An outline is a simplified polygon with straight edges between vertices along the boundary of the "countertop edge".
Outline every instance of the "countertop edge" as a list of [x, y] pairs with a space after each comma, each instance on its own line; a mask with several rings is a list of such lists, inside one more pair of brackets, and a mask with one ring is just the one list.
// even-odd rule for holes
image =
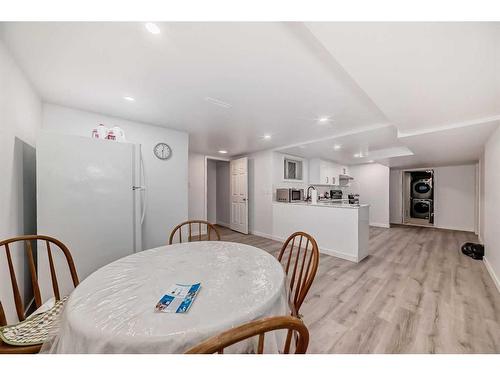
[[315, 204], [303, 202], [293, 202], [295, 203], [285, 202], [273, 201], [273, 204], [280, 204], [292, 206], [324, 207], [329, 208], [334, 208], [353, 209], [357, 209], [367, 207], [371, 206], [369, 204], [351, 205], [346, 204], [324, 203], [317, 203]]

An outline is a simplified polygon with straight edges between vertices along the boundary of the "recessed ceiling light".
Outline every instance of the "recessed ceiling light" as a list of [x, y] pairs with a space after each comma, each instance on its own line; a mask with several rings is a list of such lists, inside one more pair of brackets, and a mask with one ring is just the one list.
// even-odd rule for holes
[[132, 101], [131, 102], [135, 101], [135, 98], [129, 96], [125, 96], [122, 98], [128, 101]]
[[362, 156], [360, 153], [357, 153], [353, 155], [355, 158], [358, 158]]
[[368, 160], [368, 163], [373, 163], [375, 161], [373, 160]]
[[226, 150], [219, 150], [218, 152], [221, 154], [226, 154], [229, 152]]
[[159, 34], [161, 31], [159, 27], [154, 23], [153, 23], [150, 22], [145, 24], [145, 28], [151, 33], [154, 34]]
[[337, 144], [333, 146], [334, 150], [338, 150], [341, 149], [342, 145], [338, 144]]
[[266, 140], [267, 140], [271, 139], [271, 135], [267, 134], [262, 137]]
[[322, 116], [324, 117], [320, 117], [318, 120], [318, 122], [322, 123], [326, 123], [327, 122], [331, 119], [330, 118], [326, 116]]

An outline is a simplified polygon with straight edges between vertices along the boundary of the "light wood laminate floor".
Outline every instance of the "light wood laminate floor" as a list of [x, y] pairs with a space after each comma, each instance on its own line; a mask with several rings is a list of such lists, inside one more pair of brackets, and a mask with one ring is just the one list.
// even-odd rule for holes
[[[460, 247], [464, 241], [478, 241], [473, 233], [413, 227], [398, 226], [388, 229], [370, 227], [370, 256], [358, 264], [321, 254], [318, 273], [301, 310], [311, 335], [308, 353], [500, 353], [500, 295], [482, 262], [474, 260], [461, 254]], [[252, 235], [243, 235], [220, 226], [222, 240], [249, 244], [265, 250], [275, 255], [282, 243]]]

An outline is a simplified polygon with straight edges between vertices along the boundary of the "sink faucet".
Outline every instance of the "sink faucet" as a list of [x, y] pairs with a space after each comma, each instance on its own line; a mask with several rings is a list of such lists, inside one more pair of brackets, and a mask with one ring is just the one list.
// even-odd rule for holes
[[311, 185], [307, 188], [306, 195], [306, 201], [307, 201], [311, 200], [311, 196], [310, 191], [311, 187], [314, 191], [315, 190], [317, 189], [312, 185]]

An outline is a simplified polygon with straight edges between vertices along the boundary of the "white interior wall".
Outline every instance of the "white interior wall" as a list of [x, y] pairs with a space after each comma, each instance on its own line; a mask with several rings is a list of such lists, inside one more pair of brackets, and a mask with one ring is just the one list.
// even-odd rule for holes
[[[273, 188], [273, 168], [274, 156], [272, 151], [264, 151], [248, 155], [248, 175], [249, 187], [248, 192], [249, 232], [257, 235], [268, 236], [272, 236], [272, 210]], [[205, 187], [205, 155], [194, 153], [189, 153], [189, 219], [206, 218], [206, 207], [204, 185]], [[218, 179], [225, 179], [224, 174], [227, 174], [227, 179], [228, 183], [226, 186], [227, 191], [225, 194], [224, 189], [218, 189], [218, 194], [227, 195], [227, 209], [221, 204], [218, 205], [218, 209], [226, 212], [227, 222], [223, 222], [223, 215], [217, 218], [221, 225], [228, 225], [230, 220], [229, 215], [229, 163], [219, 162], [219, 171], [224, 171], [218, 175]], [[219, 180], [218, 186], [222, 186]], [[216, 199], [220, 202], [221, 198]]]
[[[272, 152], [272, 169], [273, 167], [272, 185], [273, 193], [278, 188], [296, 188], [307, 189], [309, 182], [309, 160], [298, 157], [277, 152]], [[303, 181], [294, 181], [290, 182], [285, 180], [283, 175], [284, 171], [284, 157], [290, 157], [290, 158], [303, 161]]]
[[[167, 242], [170, 231], [179, 223], [186, 220], [188, 215], [188, 134], [166, 128], [125, 120], [104, 115], [45, 103], [43, 107], [43, 128], [55, 132], [89, 137], [93, 128], [101, 123], [109, 127], [118, 126], [124, 130], [128, 142], [141, 144], [146, 174], [147, 196], [148, 201], [143, 228], [143, 248], [147, 249], [163, 245]], [[172, 148], [172, 157], [165, 161], [157, 159], [153, 154], [153, 148], [159, 142], [166, 142]]]
[[217, 177], [216, 180], [217, 187], [216, 198], [217, 202], [216, 215], [216, 223], [220, 225], [228, 227], [230, 223], [230, 183], [229, 162], [225, 161], [217, 161], [216, 166], [216, 173]]
[[498, 128], [485, 145], [484, 156], [484, 217], [483, 236], [485, 248], [485, 263], [500, 292], [500, 196], [500, 170], [499, 166], [500, 154], [500, 128]]
[[[434, 203], [435, 227], [440, 228], [475, 232], [476, 228], [476, 207], [477, 201], [476, 194], [476, 164], [451, 166], [433, 167], [425, 167], [425, 169], [433, 169], [435, 178], [434, 181]], [[401, 207], [402, 201], [401, 170], [392, 168], [390, 182], [390, 201], [391, 223], [402, 224]]]
[[365, 164], [353, 166], [349, 168], [350, 175], [355, 179], [350, 182], [349, 191], [360, 194], [360, 204], [370, 204], [369, 215], [369, 224], [373, 226], [389, 227], [389, 168], [383, 165], [376, 163], [371, 164]]
[[472, 165], [450, 166], [433, 168], [435, 175], [434, 194], [435, 226], [439, 228], [468, 231], [475, 232], [476, 204], [476, 167], [473, 163]]
[[[251, 233], [267, 237], [271, 237], [273, 233], [272, 214], [272, 204], [275, 190], [281, 187], [285, 188], [294, 187], [306, 189], [308, 185], [308, 160], [304, 158], [303, 169], [304, 179], [300, 182], [292, 182], [284, 181], [282, 175], [284, 154], [271, 151], [263, 151], [247, 155], [249, 162], [249, 229]], [[359, 181], [347, 190], [359, 192], [364, 202], [374, 205], [373, 212], [371, 219], [371, 224], [387, 227], [389, 223], [389, 207], [388, 203], [389, 197], [389, 169], [379, 164], [374, 164], [363, 167], [358, 167], [358, 177]], [[189, 171], [190, 181], [189, 210], [191, 219], [204, 217], [205, 195], [195, 187], [205, 182], [204, 160], [205, 156], [200, 154], [190, 153]], [[220, 192], [220, 181], [218, 176], [217, 191]], [[220, 208], [220, 198], [217, 198], [217, 207]], [[217, 214], [217, 222], [221, 220]], [[373, 186], [374, 181], [378, 182]]]
[[402, 171], [400, 170], [390, 169], [389, 195], [390, 223], [398, 224], [402, 224]]
[[188, 207], [189, 205], [188, 214], [189, 220], [202, 219], [206, 219], [205, 190], [205, 156], [197, 153], [189, 153], [189, 180]]
[[207, 162], [207, 220], [211, 223], [217, 223], [217, 163], [214, 159], [208, 159]]
[[479, 182], [479, 188], [478, 205], [479, 203], [478, 212], [478, 220], [477, 229], [480, 242], [484, 243], [485, 218], [485, 156], [484, 151], [480, 159], [478, 166], [478, 172], [479, 174], [478, 178]]
[[[24, 226], [30, 211], [25, 206], [23, 197], [27, 189], [35, 189], [25, 181], [24, 156], [24, 149], [35, 147], [36, 135], [41, 126], [42, 116], [42, 104], [38, 95], [12, 58], [0, 39], [0, 164], [2, 175], [0, 182], [0, 240], [24, 234], [30, 230]], [[0, 274], [2, 278], [0, 285], [0, 297], [8, 322], [13, 323], [17, 321], [11, 285], [8, 279], [9, 273], [4, 249], [0, 249]], [[29, 275], [24, 254], [20, 248], [12, 247], [12, 254], [13, 262], [20, 290], [23, 295], [25, 304], [30, 300]]]

